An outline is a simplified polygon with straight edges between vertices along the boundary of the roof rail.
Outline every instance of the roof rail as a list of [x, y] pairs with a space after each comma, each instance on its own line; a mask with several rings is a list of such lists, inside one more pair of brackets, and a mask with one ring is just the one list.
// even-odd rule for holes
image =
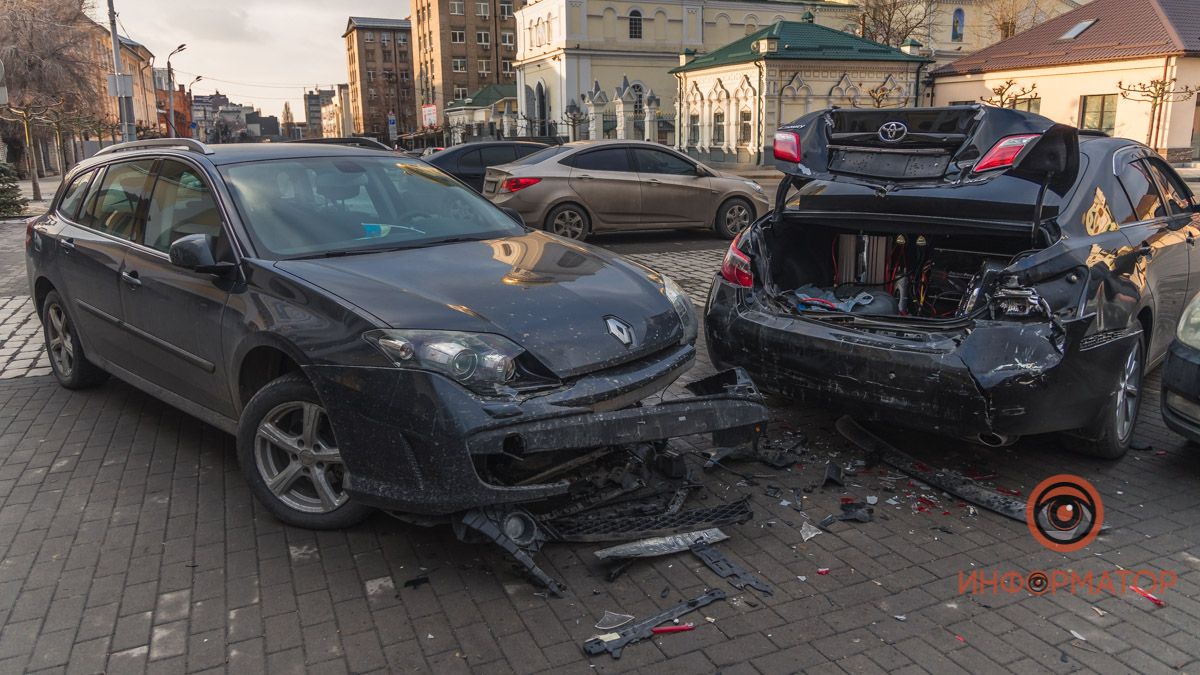
[[195, 139], [189, 138], [155, 138], [119, 143], [101, 149], [93, 156], [97, 156], [117, 152], [153, 148], [183, 148], [190, 151], [208, 155], [213, 154], [213, 150], [205, 144]]

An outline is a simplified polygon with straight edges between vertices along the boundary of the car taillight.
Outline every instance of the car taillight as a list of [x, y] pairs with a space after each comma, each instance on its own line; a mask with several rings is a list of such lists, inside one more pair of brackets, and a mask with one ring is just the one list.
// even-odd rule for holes
[[28, 251], [30, 247], [33, 239], [34, 227], [37, 218], [30, 218], [26, 221], [25, 242], [25, 247]]
[[1024, 148], [1032, 142], [1039, 138], [1040, 134], [1029, 134], [1027, 135], [1016, 135], [1003, 138], [994, 145], [977, 163], [973, 169], [976, 173], [998, 168], [1010, 167]]
[[505, 193], [510, 193], [518, 191], [539, 183], [543, 179], [534, 177], [511, 177], [504, 180], [501, 185], [500, 192]]
[[725, 280], [737, 286], [747, 288], [753, 287], [754, 278], [751, 269], [751, 262], [749, 256], [737, 249], [740, 236], [733, 240], [722, 262], [720, 273]]
[[777, 131], [774, 136], [773, 151], [775, 159], [798, 163], [802, 160], [800, 146], [799, 136], [796, 132]]

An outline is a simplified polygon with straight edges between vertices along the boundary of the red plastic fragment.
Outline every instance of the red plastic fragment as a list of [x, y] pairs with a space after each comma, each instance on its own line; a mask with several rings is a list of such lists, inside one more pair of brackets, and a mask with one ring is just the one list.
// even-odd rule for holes
[[1149, 600], [1157, 606], [1160, 607], [1165, 607], [1165, 602], [1154, 595], [1135, 585], [1131, 585], [1130, 588], [1143, 597]]
[[695, 626], [693, 623], [685, 623], [687, 624], [659, 626], [652, 629], [652, 634], [676, 633], [694, 630]]
[[1000, 486], [996, 486], [996, 491], [1002, 494], [1013, 496], [1021, 496], [1022, 492], [1018, 490], [1014, 490]]
[[816, 572], [820, 575], [827, 575], [831, 572], [829, 568], [819, 568]]

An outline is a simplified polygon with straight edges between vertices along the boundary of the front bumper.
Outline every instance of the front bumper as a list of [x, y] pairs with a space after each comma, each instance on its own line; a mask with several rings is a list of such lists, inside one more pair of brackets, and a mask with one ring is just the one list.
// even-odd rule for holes
[[898, 336], [900, 323], [891, 334], [857, 329], [795, 315], [776, 315], [757, 308], [740, 290], [717, 276], [709, 295], [706, 320], [707, 342], [714, 366], [743, 366], [764, 390], [824, 402], [865, 419], [878, 420], [970, 439], [989, 433], [1010, 436], [1085, 428], [1093, 425], [1113, 391], [1118, 366], [1135, 334], [1121, 335], [1080, 348], [1084, 322], [1066, 324], [1066, 355], [1053, 345], [1053, 327], [1047, 322], [977, 321], [971, 327]]
[[664, 440], [677, 436], [711, 433], [719, 446], [750, 441], [767, 417], [758, 392], [744, 374], [726, 373], [689, 385], [697, 396], [649, 405], [612, 409], [613, 400], [631, 403], [663, 390], [694, 361], [695, 348], [687, 344], [643, 362], [579, 378], [564, 389], [514, 402], [480, 400], [451, 380], [424, 372], [384, 368], [310, 366], [305, 368], [329, 413], [348, 472], [347, 490], [355, 501], [398, 512], [426, 515], [447, 515], [477, 508], [528, 503], [566, 494], [570, 485], [564, 481], [528, 484], [499, 484], [481, 479], [478, 462], [494, 457], [534, 463], [562, 450], [577, 457], [594, 448]]
[[1161, 406], [1163, 417], [1167, 427], [1195, 443], [1200, 443], [1200, 351], [1185, 345], [1175, 339], [1169, 348], [1167, 357], [1162, 369], [1163, 391]]

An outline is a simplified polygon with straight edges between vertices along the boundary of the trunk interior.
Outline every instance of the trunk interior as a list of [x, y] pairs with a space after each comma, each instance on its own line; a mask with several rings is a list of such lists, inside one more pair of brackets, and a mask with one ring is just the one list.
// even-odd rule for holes
[[850, 225], [827, 225], [805, 222], [785, 222], [764, 230], [768, 277], [775, 292], [774, 300], [789, 311], [811, 316], [848, 314], [875, 317], [945, 319], [973, 317], [986, 303], [983, 296], [1018, 253], [1028, 250], [1028, 240], [1022, 237], [973, 234], [929, 235], [908, 227], [891, 232], [875, 223], [863, 230]]

